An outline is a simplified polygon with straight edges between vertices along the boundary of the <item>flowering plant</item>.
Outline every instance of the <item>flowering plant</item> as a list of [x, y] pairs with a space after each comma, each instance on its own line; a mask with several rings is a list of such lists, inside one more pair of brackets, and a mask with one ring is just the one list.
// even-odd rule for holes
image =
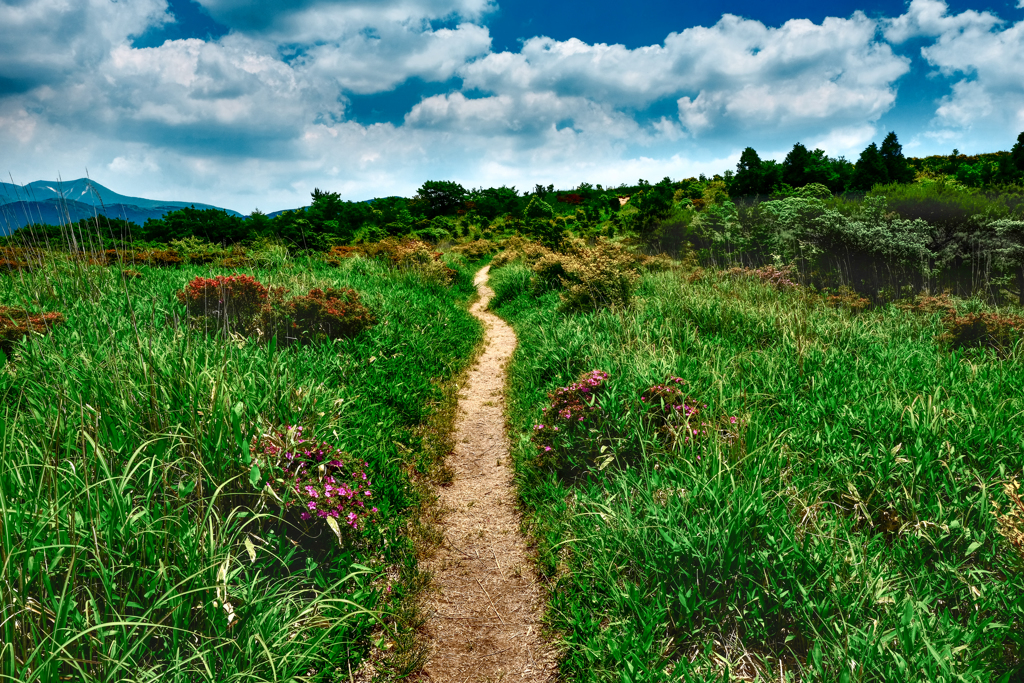
[[655, 422], [656, 429], [673, 445], [693, 446], [704, 443], [711, 437], [717, 434], [729, 446], [736, 442], [737, 436], [735, 430], [739, 422], [737, 417], [728, 415], [715, 419], [708, 414], [708, 405], [697, 401], [684, 393], [681, 386], [687, 383], [682, 377], [671, 377], [666, 382], [651, 386], [640, 394], [640, 412], [649, 420]]
[[589, 433], [596, 425], [603, 413], [596, 401], [609, 377], [609, 373], [599, 370], [593, 370], [582, 375], [578, 381], [548, 394], [550, 405], [544, 411], [540, 422], [535, 425], [533, 439], [538, 448], [538, 458], [542, 466], [552, 465], [560, 468], [570, 463], [570, 454], [580, 450], [581, 437], [586, 440]]
[[378, 508], [373, 505], [373, 492], [366, 470], [368, 463], [350, 462], [347, 455], [328, 443], [304, 439], [302, 426], [296, 425], [262, 436], [254, 453], [254, 461], [266, 474], [265, 492], [282, 505], [289, 520], [308, 532], [312, 532], [319, 520], [324, 520], [341, 542], [374, 521]]

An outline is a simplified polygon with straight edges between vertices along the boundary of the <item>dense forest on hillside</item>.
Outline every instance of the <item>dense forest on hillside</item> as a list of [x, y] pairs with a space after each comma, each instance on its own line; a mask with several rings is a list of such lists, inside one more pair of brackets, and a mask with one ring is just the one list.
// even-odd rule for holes
[[[630, 237], [650, 249], [715, 265], [795, 264], [803, 283], [821, 288], [849, 286], [875, 300], [892, 299], [911, 291], [950, 289], [961, 295], [979, 295], [995, 302], [1024, 299], [1024, 132], [1009, 152], [905, 158], [896, 134], [890, 132], [881, 145], [869, 144], [855, 163], [797, 143], [782, 162], [762, 160], [754, 148], [745, 148], [735, 169], [720, 175], [607, 187], [585, 183], [566, 191], [539, 184], [523, 194], [514, 187], [467, 188], [453, 181], [426, 181], [414, 197], [382, 197], [367, 201], [345, 201], [338, 193], [314, 189], [309, 206], [270, 217], [258, 211], [245, 218], [214, 209], [184, 208], [140, 225], [102, 216], [73, 225], [31, 225], [4, 239], [7, 246], [67, 245], [93, 251], [132, 247], [174, 254], [183, 261], [210, 262], [227, 248], [272, 242], [303, 251], [317, 252], [394, 237], [412, 237], [436, 244], [465, 239], [494, 239], [519, 234], [555, 248], [567, 237]], [[17, 266], [17, 258], [8, 257], [7, 267]]]

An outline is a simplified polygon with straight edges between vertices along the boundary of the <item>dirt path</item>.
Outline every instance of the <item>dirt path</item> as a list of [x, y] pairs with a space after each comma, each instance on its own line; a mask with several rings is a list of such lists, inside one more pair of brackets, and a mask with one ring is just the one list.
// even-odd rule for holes
[[456, 428], [456, 448], [448, 463], [456, 471], [453, 483], [439, 491], [440, 503], [446, 511], [443, 545], [424, 567], [433, 574], [433, 587], [424, 604], [427, 620], [425, 630], [432, 649], [424, 673], [428, 681], [457, 683], [483, 681], [541, 681], [554, 677], [555, 657], [540, 635], [543, 595], [520, 530], [520, 519], [514, 503], [512, 474], [504, 415], [505, 368], [517, 343], [514, 332], [505, 322], [485, 309], [494, 292], [486, 285], [489, 267], [484, 267], [474, 280], [482, 299], [470, 309], [486, 328], [486, 347], [461, 390]]

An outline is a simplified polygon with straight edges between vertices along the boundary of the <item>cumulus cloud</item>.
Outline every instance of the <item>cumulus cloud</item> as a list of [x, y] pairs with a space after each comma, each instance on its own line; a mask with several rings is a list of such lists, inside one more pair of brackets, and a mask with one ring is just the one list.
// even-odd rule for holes
[[978, 12], [970, 9], [956, 16], [948, 15], [948, 5], [942, 0], [912, 0], [907, 12], [884, 23], [884, 32], [886, 39], [894, 43], [901, 43], [916, 37], [935, 37], [970, 30], [988, 31], [1003, 21], [989, 12]]
[[198, 0], [214, 19], [239, 31], [263, 33], [291, 43], [300, 43], [333, 38], [340, 34], [363, 27], [377, 27], [388, 24], [416, 22], [433, 19], [461, 19], [475, 21], [496, 7], [491, 0], [232, 0]]
[[713, 28], [696, 27], [668, 35], [663, 44], [630, 50], [621, 45], [590, 45], [575, 39], [560, 41], [538, 36], [525, 42], [520, 52], [492, 54], [461, 69], [466, 86], [502, 95], [545, 92], [568, 98], [584, 98], [617, 108], [639, 110], [662, 98], [678, 99], [679, 120], [691, 134], [698, 135], [759, 125], [782, 129], [820, 125], [828, 128], [875, 120], [892, 106], [896, 98], [895, 81], [909, 70], [909, 59], [894, 54], [889, 45], [876, 40], [877, 23], [858, 12], [848, 19], [827, 18], [821, 25], [805, 20], [792, 20], [775, 29], [758, 22], [726, 14]]
[[372, 33], [358, 32], [335, 42], [315, 45], [304, 51], [297, 63], [308, 77], [333, 82], [346, 91], [358, 94], [369, 94], [387, 91], [411, 78], [417, 77], [427, 81], [446, 81], [468, 61], [489, 51], [491, 40], [488, 30], [481, 26], [463, 23], [452, 29], [444, 28], [432, 30], [406, 24], [390, 24]]
[[94, 68], [106, 60], [111, 49], [125, 41], [130, 36], [142, 34], [149, 26], [158, 26], [171, 20], [165, 0], [140, 0], [130, 3], [112, 3], [107, 0], [33, 0], [28, 2], [0, 3], [0, 95], [13, 92], [23, 92], [42, 85], [56, 85], [81, 71]]
[[1024, 21], [1010, 24], [987, 12], [966, 11], [952, 16], [946, 3], [940, 0], [913, 0], [906, 14], [893, 20], [885, 34], [893, 40], [903, 40], [913, 37], [934, 38], [933, 42], [920, 50], [923, 58], [943, 76], [958, 79], [951, 85], [951, 92], [938, 103], [934, 122], [936, 126], [963, 130], [982, 129], [988, 132], [1001, 132], [1007, 135], [1024, 128], [1024, 74], [1020, 66], [1024, 59]]
[[[637, 48], [539, 36], [525, 40], [518, 51], [492, 52], [487, 20], [496, 5], [492, 0], [198, 0], [230, 32], [217, 39], [169, 40], [156, 47], [135, 48], [132, 38], [174, 20], [165, 0], [21, 0], [0, 5], [0, 144], [13, 171], [31, 167], [27, 181], [89, 166], [110, 175], [96, 179], [123, 192], [172, 198], [181, 197], [248, 210], [257, 205], [268, 211], [306, 202], [309, 188], [329, 184], [352, 198], [412, 191], [427, 177], [456, 179], [466, 184], [614, 182], [719, 171], [734, 164], [739, 150], [751, 143], [778, 151], [798, 140], [836, 154], [857, 151], [878, 134], [879, 119], [896, 105], [897, 87], [912, 61], [892, 48], [914, 38], [928, 42], [920, 57], [952, 82], [949, 96], [936, 104], [935, 140], [949, 127], [1024, 125], [1024, 84], [1014, 68], [1024, 57], [1021, 24], [1008, 25], [987, 11], [952, 14], [941, 0], [913, 0], [905, 14], [890, 20], [874, 20], [860, 13], [815, 23], [798, 18], [775, 27], [727, 14], [714, 25], [668, 33], [663, 43]], [[389, 92], [412, 79], [441, 84], [449, 91], [422, 98], [392, 118], [400, 123], [362, 124], [349, 111], [353, 98]]]

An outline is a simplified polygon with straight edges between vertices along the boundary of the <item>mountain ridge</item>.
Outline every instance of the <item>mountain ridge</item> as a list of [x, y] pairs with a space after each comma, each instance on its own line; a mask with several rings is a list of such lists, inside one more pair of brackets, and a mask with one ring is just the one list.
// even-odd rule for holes
[[38, 180], [22, 185], [0, 182], [0, 235], [5, 235], [33, 223], [57, 225], [76, 222], [102, 214], [110, 218], [124, 219], [141, 225], [149, 218], [160, 218], [169, 212], [188, 207], [199, 209], [216, 209], [233, 215], [242, 216], [240, 212], [204, 203], [172, 200], [156, 200], [122, 195], [88, 178], [81, 178], [71, 181], [54, 181]]

